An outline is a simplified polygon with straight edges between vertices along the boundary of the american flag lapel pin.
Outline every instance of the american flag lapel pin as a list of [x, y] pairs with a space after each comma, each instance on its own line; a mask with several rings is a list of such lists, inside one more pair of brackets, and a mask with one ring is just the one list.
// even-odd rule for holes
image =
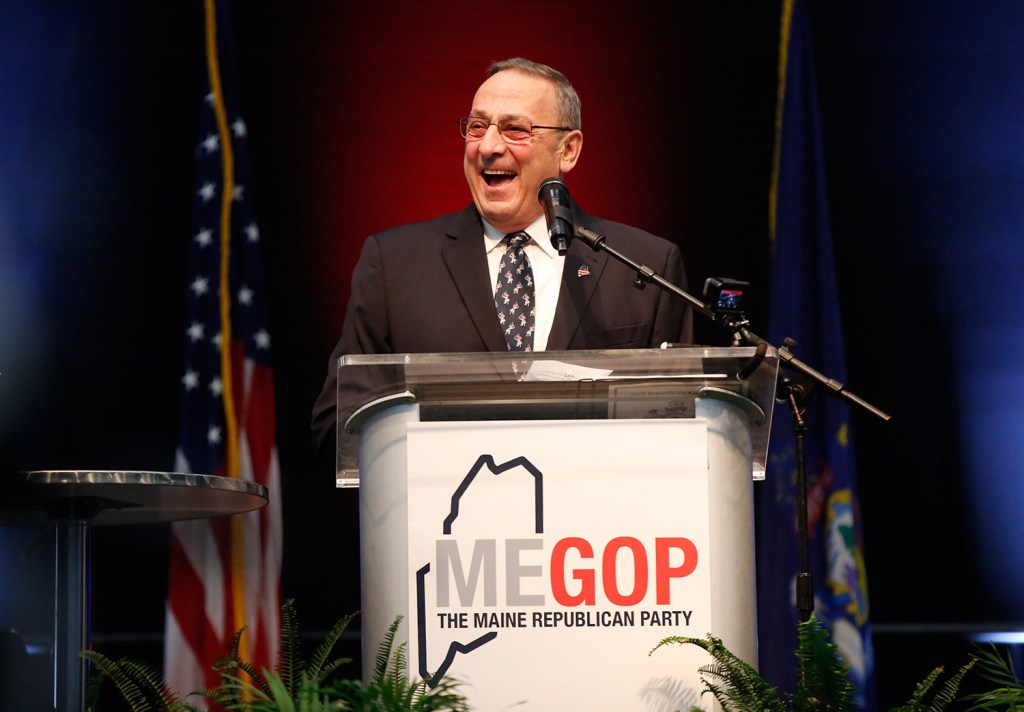
[[583, 264], [578, 268], [577, 273], [577, 277], [581, 278], [590, 274], [590, 269], [587, 264]]

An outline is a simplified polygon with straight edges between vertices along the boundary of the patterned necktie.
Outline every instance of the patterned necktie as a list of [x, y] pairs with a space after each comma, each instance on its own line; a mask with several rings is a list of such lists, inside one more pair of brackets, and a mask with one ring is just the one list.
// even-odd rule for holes
[[530, 237], [526, 232], [520, 232], [505, 236], [508, 246], [500, 262], [495, 293], [495, 306], [499, 320], [505, 335], [508, 351], [532, 351], [535, 326], [535, 293], [532, 269], [524, 249]]

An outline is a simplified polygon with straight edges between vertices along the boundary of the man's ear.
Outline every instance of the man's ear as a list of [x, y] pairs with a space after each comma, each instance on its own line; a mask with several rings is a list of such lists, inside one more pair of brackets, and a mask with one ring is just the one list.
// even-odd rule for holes
[[581, 130], [574, 130], [564, 138], [560, 147], [560, 155], [559, 157], [561, 173], [566, 174], [570, 172], [576, 164], [582, 150], [583, 137]]

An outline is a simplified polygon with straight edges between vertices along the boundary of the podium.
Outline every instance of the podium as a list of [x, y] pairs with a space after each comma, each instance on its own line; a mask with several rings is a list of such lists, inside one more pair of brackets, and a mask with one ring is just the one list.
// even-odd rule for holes
[[443, 675], [456, 679], [473, 709], [674, 710], [699, 704], [699, 667], [710, 659], [694, 645], [649, 652], [663, 637], [715, 635], [749, 664], [757, 665], [753, 483], [764, 475], [779, 360], [771, 350], [758, 362], [753, 348], [686, 348], [538, 353], [531, 359], [508, 353], [360, 355], [339, 360], [339, 413], [352, 412], [341, 428], [359, 434], [359, 473], [338, 470], [338, 485], [360, 488], [363, 667], [369, 676], [379, 644], [397, 615], [404, 617], [395, 642], [408, 642], [409, 673], [433, 683]]

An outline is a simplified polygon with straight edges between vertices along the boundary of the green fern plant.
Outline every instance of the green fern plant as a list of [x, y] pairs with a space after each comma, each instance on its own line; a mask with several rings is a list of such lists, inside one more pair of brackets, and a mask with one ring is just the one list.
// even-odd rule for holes
[[661, 641], [650, 653], [668, 644], [691, 644], [702, 648], [712, 656], [712, 663], [698, 668], [706, 692], [714, 696], [725, 712], [815, 712], [819, 710], [837, 712], [856, 709], [853, 702], [853, 688], [846, 675], [846, 667], [833, 644], [828, 642], [828, 632], [813, 615], [810, 620], [799, 625], [797, 657], [800, 667], [800, 673], [795, 694], [789, 699], [782, 695], [750, 665], [727, 649], [719, 638], [709, 635], [705, 639], [682, 637], [670, 637]]
[[[730, 651], [719, 638], [709, 634], [705, 639], [687, 637], [671, 636], [664, 639], [648, 653], [650, 654], [667, 645], [694, 645], [703, 649], [713, 658], [711, 663], [698, 668], [704, 687], [704, 693], [710, 693], [720, 704], [724, 712], [748, 710], [757, 710], [763, 712], [786, 712], [789, 708], [776, 689], [770, 684], [750, 665]], [[692, 711], [699, 712], [700, 708], [693, 706]]]
[[838, 647], [829, 641], [829, 632], [813, 614], [809, 620], [799, 625], [797, 654], [799, 675], [793, 701], [794, 709], [803, 711], [832, 710], [856, 710], [855, 690], [848, 676], [848, 666], [838, 651]]
[[220, 677], [220, 684], [215, 688], [193, 692], [214, 701], [227, 710], [271, 710], [313, 712], [317, 710], [339, 708], [326, 706], [331, 701], [323, 686], [342, 665], [352, 662], [350, 658], [330, 659], [334, 648], [356, 614], [347, 615], [337, 622], [317, 648], [307, 664], [298, 658], [298, 629], [294, 602], [291, 598], [283, 603], [281, 611], [281, 641], [276, 670], [256, 670], [252, 664], [240, 657], [239, 650], [244, 627], [233, 636], [229, 655], [213, 664]]
[[333, 703], [325, 684], [342, 665], [352, 661], [348, 658], [330, 659], [334, 648], [355, 614], [345, 616], [335, 624], [317, 648], [307, 664], [298, 658], [298, 627], [293, 599], [284, 601], [281, 612], [281, 646], [275, 670], [256, 670], [254, 666], [239, 656], [240, 641], [244, 628], [233, 637], [229, 655], [213, 664], [220, 677], [220, 682], [216, 688], [193, 692], [215, 702], [226, 710], [278, 711], [283, 712], [315, 712], [340, 709]]
[[[704, 690], [715, 698], [725, 712], [835, 712], [855, 709], [854, 690], [847, 676], [847, 668], [835, 645], [829, 642], [827, 629], [814, 616], [799, 625], [797, 659], [799, 670], [797, 689], [791, 697], [782, 695], [751, 666], [728, 650], [718, 638], [710, 635], [705, 638], [670, 637], [661, 641], [650, 653], [671, 644], [691, 644], [702, 648], [710, 654], [712, 662], [699, 668]], [[972, 659], [936, 688], [945, 669], [938, 667], [917, 686], [912, 697], [905, 705], [895, 708], [891, 712], [941, 712], [955, 701], [964, 678], [977, 661]], [[995, 655], [990, 668], [1008, 688], [1001, 697], [991, 699], [1024, 701], [1024, 689], [1012, 674], [1012, 665]], [[998, 705], [992, 704], [971, 709], [995, 709]], [[1024, 709], [1007, 705], [1006, 709]]]
[[133, 712], [202, 712], [199, 708], [177, 698], [165, 685], [160, 674], [153, 666], [126, 658], [115, 660], [94, 651], [85, 651], [81, 654], [91, 662], [97, 672], [90, 680], [86, 693], [86, 712], [99, 712], [105, 683], [109, 679]]
[[[190, 692], [188, 696], [206, 697], [227, 711], [264, 712], [430, 712], [438, 711], [469, 712], [465, 699], [455, 692], [456, 684], [447, 679], [429, 692], [423, 682], [409, 682], [404, 645], [394, 646], [394, 638], [402, 619], [397, 617], [378, 649], [373, 679], [367, 687], [357, 680], [337, 679], [338, 669], [352, 659], [332, 657], [334, 649], [355, 614], [347, 615], [335, 624], [306, 663], [299, 658], [297, 625], [293, 599], [283, 602], [281, 613], [281, 646], [275, 670], [257, 670], [239, 654], [242, 629], [233, 636], [229, 654], [213, 665], [220, 677], [217, 687]], [[88, 712], [99, 712], [100, 693], [106, 681], [111, 681], [133, 712], [201, 712], [200, 708], [176, 697], [166, 686], [158, 672], [150, 666], [125, 658], [116, 661], [96, 652], [86, 652], [82, 655], [92, 661], [97, 671], [90, 684], [87, 705]]]
[[959, 690], [965, 676], [975, 664], [976, 660], [972, 659], [960, 668], [937, 689], [935, 687], [945, 670], [944, 666], [935, 667], [924, 680], [917, 685], [911, 698], [905, 705], [893, 708], [892, 712], [942, 712], [951, 704], [956, 701]]
[[968, 695], [962, 699], [973, 704], [969, 710], [1017, 710], [1024, 709], [1024, 682], [1017, 674], [1010, 654], [1007, 650], [1002, 651], [993, 644], [985, 648], [979, 648], [973, 657], [977, 664], [976, 674], [996, 687], [985, 692]]
[[340, 681], [334, 689], [343, 704], [338, 709], [356, 712], [469, 712], [470, 708], [464, 698], [456, 692], [458, 683], [446, 677], [435, 687], [428, 690], [425, 680], [411, 681], [408, 672], [405, 643], [395, 647], [395, 636], [402, 620], [400, 615], [391, 625], [377, 651], [373, 675], [369, 685], [365, 688], [356, 681], [346, 680]]

